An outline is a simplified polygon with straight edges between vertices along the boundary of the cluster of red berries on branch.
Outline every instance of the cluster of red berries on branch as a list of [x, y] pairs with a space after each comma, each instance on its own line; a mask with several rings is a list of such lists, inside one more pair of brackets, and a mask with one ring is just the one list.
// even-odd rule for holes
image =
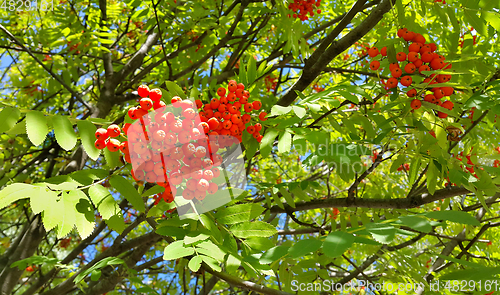
[[288, 9], [292, 10], [294, 12], [291, 16], [289, 13], [288, 17], [298, 18], [302, 21], [308, 20], [308, 16], [313, 17], [315, 13], [320, 14], [321, 10], [317, 8], [321, 5], [321, 0], [294, 0], [294, 2], [288, 5]]
[[[391, 73], [391, 77], [386, 82], [382, 81], [386, 89], [396, 88], [399, 82], [403, 86], [409, 89], [406, 93], [408, 97], [420, 97], [414, 99], [411, 103], [411, 108], [418, 109], [422, 106], [422, 100], [438, 105], [449, 110], [453, 109], [454, 103], [448, 100], [444, 101], [440, 100], [455, 93], [453, 87], [446, 86], [442, 87], [433, 87], [432, 85], [440, 83], [448, 83], [451, 79], [451, 74], [440, 74], [432, 73], [429, 75], [423, 72], [452, 69], [451, 63], [446, 63], [445, 57], [436, 52], [437, 48], [436, 43], [426, 43], [426, 39], [421, 34], [410, 31], [404, 28], [398, 30], [397, 35], [406, 41], [408, 46], [405, 50], [396, 53], [396, 58], [397, 62], [389, 64], [389, 69]], [[367, 52], [369, 56], [374, 59], [370, 63], [369, 68], [374, 71], [381, 70], [381, 62], [387, 61], [387, 47], [380, 48], [372, 47]], [[412, 76], [420, 78], [424, 78], [422, 82], [428, 85], [427, 89], [419, 91], [412, 87], [414, 83]], [[438, 110], [437, 115], [441, 118], [445, 118], [449, 115]], [[381, 61], [376, 59], [381, 56]]]
[[[225, 88], [220, 87], [217, 92], [220, 98], [214, 98], [205, 105], [198, 99], [194, 102], [175, 96], [171, 99], [172, 105], [168, 106], [161, 100], [162, 94], [160, 89], [150, 89], [145, 85], [139, 86], [140, 106], [129, 108], [128, 115], [133, 120], [139, 120], [132, 124], [125, 123], [122, 131], [119, 126], [113, 124], [106, 129], [100, 128], [95, 132], [96, 139], [95, 146], [99, 149], [107, 148], [112, 152], [123, 151], [125, 161], [133, 164], [132, 177], [137, 181], [155, 183], [166, 188], [163, 193], [154, 197], [156, 204], [162, 199], [169, 203], [173, 201], [178, 189], [182, 186], [182, 196], [188, 200], [196, 199], [201, 201], [209, 194], [214, 194], [220, 189], [213, 180], [220, 176], [221, 172], [218, 167], [224, 162], [220, 152], [241, 142], [244, 129], [259, 141], [264, 137], [260, 133], [262, 127], [261, 123], [250, 124], [252, 118], [249, 113], [261, 109], [261, 101], [248, 102], [249, 92], [244, 90], [244, 85], [233, 80], [229, 82], [227, 96]], [[259, 120], [266, 120], [266, 113], [261, 111]], [[126, 141], [121, 142], [115, 137], [126, 136]], [[241, 114], [242, 107], [245, 114]], [[200, 113], [197, 109], [204, 109]]]

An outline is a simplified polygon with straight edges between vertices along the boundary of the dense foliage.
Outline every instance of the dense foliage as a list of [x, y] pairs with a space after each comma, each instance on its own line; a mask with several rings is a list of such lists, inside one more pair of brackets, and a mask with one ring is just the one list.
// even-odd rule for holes
[[[336, 291], [350, 283], [345, 293], [408, 294], [489, 294], [500, 289], [497, 278], [500, 273], [498, 242], [499, 230], [500, 120], [500, 17], [498, 0], [424, 1], [396, 0], [288, 0], [232, 0], [97, 1], [54, 0], [38, 2], [4, 1], [0, 8], [0, 74], [0, 294], [306, 294]], [[231, 136], [239, 140], [220, 145], [220, 161], [205, 161], [197, 183], [184, 177], [191, 191], [171, 189], [173, 183], [184, 184], [182, 176], [158, 179], [156, 175], [170, 177], [157, 159], [158, 171], [137, 177], [144, 147], [128, 150], [122, 145], [131, 123], [140, 121], [134, 112], [142, 107], [159, 124], [163, 118], [153, 112], [180, 100], [184, 101], [182, 118], [195, 120], [183, 143], [206, 134]], [[232, 153], [231, 145], [242, 153], [240, 172], [211, 169]], [[180, 205], [204, 201], [208, 209], [187, 216], [181, 215]], [[238, 176], [245, 181], [245, 189], [222, 185], [211, 178], [226, 180]], [[151, 127], [147, 132], [161, 130], [154, 144], [162, 145], [173, 129]], [[191, 154], [209, 155], [212, 145], [189, 147]], [[143, 101], [144, 85], [161, 90]], [[228, 192], [228, 198], [213, 206], [217, 191]], [[383, 292], [362, 285], [383, 286]], [[236, 83], [245, 86], [238, 93]]]

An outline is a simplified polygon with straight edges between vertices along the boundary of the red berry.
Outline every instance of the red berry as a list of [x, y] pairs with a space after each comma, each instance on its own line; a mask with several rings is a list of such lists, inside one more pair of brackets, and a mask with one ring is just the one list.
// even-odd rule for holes
[[120, 135], [121, 134], [121, 130], [119, 126], [115, 124], [111, 124], [107, 129], [107, 133], [108, 133], [110, 137], [116, 137]]
[[408, 91], [407, 94], [408, 97], [415, 97], [417, 95], [417, 91], [414, 89], [412, 89]]
[[450, 101], [446, 100], [448, 101], [443, 102], [441, 106], [449, 110], [452, 110], [454, 106], [454, 103]]
[[419, 109], [421, 106], [421, 101], [417, 99], [413, 99], [415, 100], [412, 100], [411, 104], [411, 108], [417, 110], [415, 109]]
[[105, 140], [109, 137], [108, 130], [107, 130], [103, 128], [100, 128], [96, 130], [95, 134], [95, 138], [99, 140]]
[[368, 50], [368, 55], [371, 57], [376, 57], [379, 53], [379, 51], [377, 47], [373, 47], [369, 49]]
[[118, 151], [120, 147], [121, 143], [116, 139], [111, 138], [107, 143], [106, 146], [107, 147], [109, 151], [114, 152]]
[[406, 54], [403, 52], [399, 52], [396, 54], [396, 58], [398, 61], [402, 61], [406, 60]]
[[237, 84], [235, 80], [230, 80], [228, 83], [228, 90], [231, 92], [235, 92], [237, 88]]
[[105, 140], [102, 140], [98, 139], [94, 142], [96, 143], [94, 144], [97, 149], [104, 149], [106, 147], [106, 143]]
[[131, 107], [128, 111], [128, 113], [129, 117], [133, 120], [137, 120], [138, 119], [137, 112], [136, 114], [137, 109], [135, 107]]
[[369, 67], [370, 69], [376, 71], [374, 70], [378, 70], [380, 66], [380, 62], [376, 60], [374, 60], [370, 63]]
[[162, 96], [162, 93], [160, 89], [156, 88], [150, 91], [149, 96], [151, 99], [151, 100], [155, 102], [160, 100]]
[[218, 94], [220, 98], [221, 97], [225, 95], [226, 93], [226, 89], [222, 87], [219, 87], [217, 91], [217, 96]]
[[153, 101], [149, 98], [142, 98], [140, 101], [140, 105], [142, 109], [147, 110], [151, 109], [153, 106]]
[[265, 121], [267, 120], [266, 115], [267, 117], [267, 113], [266, 112], [262, 112], [259, 114], [259, 118], [261, 121]]
[[256, 101], [252, 102], [253, 109], [255, 110], [259, 110], [262, 106], [262, 105], [261, 101]]
[[149, 95], [150, 91], [148, 86], [146, 85], [140, 85], [138, 88], [138, 95], [141, 97], [147, 97]]
[[410, 86], [412, 83], [412, 78], [409, 76], [405, 76], [401, 78], [400, 83], [404, 86]]

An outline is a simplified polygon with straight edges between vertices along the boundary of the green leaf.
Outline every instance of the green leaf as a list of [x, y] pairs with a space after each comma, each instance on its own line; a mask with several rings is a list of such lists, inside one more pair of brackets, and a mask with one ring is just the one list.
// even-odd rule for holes
[[86, 270], [77, 275], [73, 281], [76, 285], [77, 284], [85, 278], [88, 274], [92, 274], [93, 272], [103, 268], [107, 266], [118, 264], [125, 264], [125, 263], [122, 259], [115, 257], [106, 257]]
[[[75, 190], [73, 191], [63, 192], [59, 201], [56, 208], [60, 210], [45, 210], [44, 215], [50, 214], [49, 218], [58, 219], [58, 228], [57, 235], [59, 239], [67, 235], [74, 227], [77, 219], [76, 215], [83, 215], [76, 210], [76, 206], [80, 198], [85, 198], [84, 193], [79, 190]], [[86, 231], [83, 227], [81, 231]]]
[[[190, 245], [198, 242], [201, 241], [207, 240], [210, 236], [206, 234], [202, 233], [198, 233], [198, 235], [195, 231], [195, 233], [189, 233], [184, 239], [184, 245]], [[167, 227], [163, 227], [161, 228], [165, 228]]]
[[247, 84], [245, 84], [247, 87], [251, 85], [255, 80], [256, 74], [256, 61], [254, 57], [250, 55], [249, 60], [249, 61], [247, 65]]
[[221, 270], [221, 268], [218, 261], [217, 261], [211, 257], [203, 255], [201, 255], [202, 260], [211, 268], [216, 271], [220, 272]]
[[97, 129], [93, 123], [83, 120], [77, 122], [78, 128], [83, 147], [85, 151], [90, 158], [95, 161], [99, 157], [100, 151], [94, 146], [95, 140], [95, 132]]
[[315, 239], [303, 239], [305, 240], [301, 240], [296, 243], [291, 247], [290, 248], [288, 252], [290, 256], [290, 257], [295, 258], [303, 257], [304, 256], [311, 253], [315, 252], [320, 249], [323, 243], [319, 240]]
[[47, 189], [44, 187], [39, 187], [36, 193], [31, 194], [30, 199], [30, 205], [32, 210], [34, 214], [38, 214], [46, 210], [51, 203], [52, 200], [56, 200], [57, 198], [57, 193], [54, 191]]
[[371, 223], [366, 226], [367, 231], [371, 234], [374, 239], [379, 242], [385, 244], [387, 244], [394, 240], [396, 232], [396, 228], [393, 226], [385, 224], [375, 223]]
[[185, 247], [182, 240], [180, 240], [172, 243], [165, 247], [163, 258], [165, 260], [173, 260], [184, 257], [195, 254], [194, 253], [194, 251], [193, 247]]
[[424, 213], [423, 215], [429, 218], [431, 218], [441, 220], [445, 220], [457, 223], [478, 226], [480, 225], [480, 222], [475, 218], [466, 212], [452, 210], [454, 211], [433, 211]]
[[0, 118], [2, 118], [0, 121], [0, 134], [13, 128], [16, 124], [20, 116], [20, 112], [18, 109], [10, 107], [5, 107], [0, 113]]
[[248, 85], [247, 80], [246, 68], [245, 65], [241, 64], [240, 63], [239, 72], [239, 82], [245, 84], [243, 85]]
[[299, 118], [303, 118], [306, 114], [306, 112], [305, 108], [298, 106], [292, 106], [292, 108], [294, 112]]
[[340, 231], [336, 231], [329, 234], [326, 238], [322, 245], [323, 251], [326, 256], [333, 258], [341, 256], [345, 251], [351, 247], [354, 242], [355, 238], [352, 234]]
[[133, 185], [127, 180], [123, 177], [116, 175], [109, 180], [109, 183], [129, 201], [135, 209], [141, 212], [145, 212], [145, 206], [143, 201], [141, 197]]
[[36, 146], [41, 145], [44, 141], [48, 132], [47, 119], [44, 114], [38, 111], [31, 111], [26, 114], [26, 125], [28, 137], [32, 143]]
[[429, 221], [423, 218], [415, 216], [402, 216], [398, 218], [401, 222], [401, 224], [405, 225], [413, 229], [417, 230], [421, 232], [429, 233], [432, 229], [432, 227]]
[[285, 132], [281, 134], [281, 135], [278, 142], [278, 152], [281, 153], [286, 153], [290, 152], [292, 142], [292, 138], [291, 133], [287, 130], [285, 130]]
[[8, 206], [12, 203], [18, 200], [30, 197], [32, 195], [36, 195], [39, 191], [41, 189], [32, 185], [21, 183], [16, 183], [9, 185], [0, 191], [0, 210]]
[[218, 211], [215, 215], [215, 217], [219, 223], [226, 224], [234, 224], [243, 222], [248, 221], [255, 218], [263, 213], [264, 211], [266, 209], [259, 204], [241, 204], [222, 209]]
[[226, 261], [226, 272], [231, 274], [232, 273], [238, 269], [241, 264], [241, 260], [235, 256], [231, 254], [229, 254]]
[[482, 19], [478, 17], [475, 10], [465, 9], [463, 11], [465, 20], [480, 34], [484, 36], [488, 35], [487, 34], [487, 28], [485, 23]]
[[429, 192], [429, 194], [433, 195], [436, 189], [439, 171], [432, 160], [429, 163], [429, 168], [428, 168], [426, 176], [427, 176], [427, 188]]
[[93, 203], [96, 207], [102, 218], [106, 220], [117, 214], [119, 214], [121, 211], [116, 201], [111, 194], [108, 189], [107, 189], [101, 185], [95, 185], [90, 187], [88, 192], [91, 199]]
[[194, 272], [197, 272], [201, 266], [202, 260], [203, 259], [199, 256], [195, 256], [189, 261], [188, 265], [189, 269]]
[[230, 230], [235, 236], [240, 238], [259, 237], [269, 237], [277, 233], [276, 228], [272, 225], [268, 223], [261, 221], [256, 221], [252, 222], [245, 222], [237, 224], [231, 226]]
[[278, 134], [278, 131], [274, 129], [270, 129], [269, 131], [268, 129], [261, 141], [260, 146], [261, 154], [263, 158], [267, 157], [269, 154], [271, 150], [274, 140]]
[[196, 251], [199, 253], [204, 254], [213, 258], [220, 262], [224, 262], [225, 253], [219, 247], [215, 245], [212, 241], [208, 240], [196, 245]]
[[[481, 268], [474, 268], [473, 270], [469, 269], [460, 270], [445, 274], [439, 277], [439, 280], [469, 280], [480, 281], [495, 278], [500, 272], [500, 267], [483, 267]], [[493, 284], [489, 285], [492, 287], [497, 284]], [[496, 280], [493, 281], [496, 282]]]
[[73, 129], [72, 125], [66, 116], [57, 115], [52, 118], [52, 122], [54, 126], [54, 131], [56, 139], [58, 143], [61, 147], [67, 151], [73, 149], [77, 142], [77, 138], [74, 130]]
[[123, 217], [120, 211], [120, 214], [118, 214], [111, 216], [107, 221], [106, 219], [106, 224], [113, 230], [121, 234], [126, 227]]
[[156, 185], [151, 188], [147, 190], [141, 194], [141, 197], [145, 197], [157, 194], [159, 194], [165, 191], [165, 188], [161, 186], [157, 185]]
[[106, 163], [109, 169], [113, 169], [120, 166], [121, 164], [120, 157], [120, 153], [119, 151], [113, 152], [109, 151], [109, 149], [105, 148], [104, 150], [103, 148], [104, 154], [104, 158], [105, 156]]
[[277, 246], [270, 249], [262, 255], [259, 261], [262, 264], [270, 264], [276, 261], [277, 261], [288, 254], [290, 247], [281, 245], [282, 246]]
[[500, 32], [500, 15], [498, 12], [490, 11], [484, 11], [484, 9], [481, 13], [482, 18], [486, 20], [493, 28], [499, 32]]
[[165, 83], [168, 90], [174, 95], [176, 95], [182, 98], [183, 100], [187, 98], [187, 97], [181, 87], [179, 86], [175, 83], [171, 81], [166, 81]]
[[293, 208], [295, 208], [295, 203], [292, 196], [287, 190], [285, 187], [281, 187], [280, 186], [279, 191], [282, 195], [286, 201], [288, 205], [289, 205]]
[[271, 108], [271, 113], [267, 116], [271, 117], [272, 116], [283, 115], [289, 113], [292, 109], [292, 107], [288, 106], [289, 107], [278, 106], [280, 105], [275, 105]]

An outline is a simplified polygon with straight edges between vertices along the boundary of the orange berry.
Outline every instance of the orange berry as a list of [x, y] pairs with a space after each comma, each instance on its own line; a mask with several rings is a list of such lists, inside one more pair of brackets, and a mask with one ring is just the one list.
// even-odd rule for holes
[[410, 97], [415, 97], [417, 95], [417, 91], [415, 89], [411, 89], [407, 92], [407, 96]]
[[404, 68], [405, 72], [411, 74], [415, 72], [416, 68], [414, 64], [412, 63], [408, 63]]
[[397, 86], [398, 82], [398, 80], [396, 78], [392, 77], [387, 80], [386, 85], [389, 89], [394, 88]]
[[381, 55], [383, 56], [387, 56], [387, 47], [384, 46], [380, 51]]
[[237, 84], [235, 80], [230, 80], [228, 83], [228, 90], [231, 92], [235, 92], [237, 88]]
[[254, 110], [258, 110], [262, 107], [262, 103], [259, 101], [256, 101], [252, 102], [252, 105]]
[[389, 67], [390, 72], [391, 71], [396, 68], [399, 68], [399, 64], [397, 63], [391, 63]]
[[379, 51], [377, 47], [373, 47], [369, 49], [368, 50], [368, 55], [371, 57], [376, 57], [379, 53]]
[[412, 43], [409, 47], [409, 52], [414, 52], [418, 53], [420, 51], [421, 45], [418, 43]]
[[418, 56], [418, 52], [409, 52], [409, 54], [407, 56], [407, 60], [410, 62], [414, 62], [419, 59]]
[[146, 85], [140, 85], [138, 88], [138, 95], [141, 97], [147, 97], [149, 95], [150, 91], [149, 87]]
[[430, 71], [430, 70], [429, 66], [425, 65], [423, 65], [419, 67], [419, 73], [423, 74], [421, 73], [424, 71]]
[[399, 68], [397, 68], [391, 71], [391, 75], [395, 78], [397, 78], [401, 77], [402, 73], [402, 70]]
[[405, 61], [406, 59], [406, 53], [402, 52], [398, 52], [396, 55], [396, 59], [399, 61]]
[[397, 31], [397, 36], [401, 38], [402, 38], [404, 34], [408, 31], [406, 28], [402, 28]]
[[411, 85], [412, 83], [412, 78], [409, 76], [405, 76], [401, 78], [400, 82], [403, 86], [407, 86], [407, 87]]
[[380, 62], [376, 60], [373, 60], [370, 64], [370, 66], [369, 66], [371, 70], [375, 70], [374, 71], [379, 69], [380, 65]]
[[452, 110], [454, 106], [454, 103], [450, 101], [446, 100], [448, 101], [443, 102], [441, 106], [449, 110]]
[[421, 101], [417, 99], [413, 99], [415, 100], [412, 100], [411, 104], [411, 108], [415, 110], [419, 109], [421, 106]]
[[267, 117], [267, 113], [266, 112], [262, 112], [259, 114], [259, 118], [261, 121], [265, 121], [267, 120], [266, 115]]

